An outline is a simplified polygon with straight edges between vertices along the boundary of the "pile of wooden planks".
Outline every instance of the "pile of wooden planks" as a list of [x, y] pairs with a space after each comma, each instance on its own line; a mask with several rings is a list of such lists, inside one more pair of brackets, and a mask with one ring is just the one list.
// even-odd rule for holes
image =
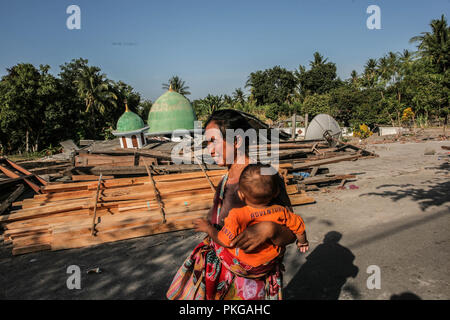
[[[122, 166], [143, 166], [143, 160], [138, 152], [132, 155], [107, 155], [91, 153], [83, 152], [79, 152], [75, 157], [75, 166], [95, 166], [99, 165]], [[145, 162], [152, 164], [157, 164], [156, 158], [146, 157]]]
[[[64, 182], [46, 182], [36, 175], [4, 160], [0, 169], [16, 182], [21, 181], [22, 189], [15, 192], [7, 199], [8, 203], [22, 208], [0, 217], [0, 223], [4, 229], [4, 242], [12, 244], [14, 255], [43, 250], [56, 250], [82, 247], [160, 233], [193, 228], [192, 222], [199, 217], [205, 217], [213, 202], [214, 191], [226, 171], [221, 166], [197, 163], [177, 165], [171, 162], [171, 150], [175, 143], [158, 142], [154, 147], [137, 150], [107, 150], [78, 150], [74, 152], [70, 168], [60, 173], [72, 179]], [[322, 141], [290, 141], [277, 144], [251, 147], [250, 155], [262, 160], [280, 159], [279, 170], [285, 180], [287, 190], [293, 206], [315, 202], [313, 198], [307, 195], [305, 191], [317, 190], [330, 184], [343, 184], [356, 176], [349, 174], [331, 174], [324, 166], [333, 163], [374, 157], [378, 155], [353, 145], [338, 141], [332, 144]], [[16, 196], [28, 185], [37, 193], [31, 198], [15, 203]], [[273, 148], [280, 150], [278, 154], [273, 153]]]
[[[41, 192], [40, 188], [48, 183], [47, 181], [29, 171], [21, 166], [10, 160], [2, 157], [0, 160], [0, 173], [4, 176], [0, 180], [0, 193], [2, 197], [0, 204], [0, 215], [8, 210], [14, 201], [24, 193], [27, 187], [32, 189], [36, 194]], [[4, 195], [7, 197], [3, 199]]]
[[[4, 243], [12, 243], [14, 255], [44, 250], [55, 250], [75, 248], [172, 231], [192, 228], [193, 219], [206, 216], [212, 203], [214, 194], [211, 184], [216, 187], [226, 172], [224, 169], [205, 172], [195, 172], [178, 174], [154, 175], [149, 171], [147, 176], [127, 178], [103, 179], [103, 175], [96, 181], [82, 179], [66, 183], [49, 183], [41, 189], [42, 193], [13, 205], [22, 205], [21, 209], [0, 217], [0, 221], [4, 228]], [[298, 189], [295, 185], [287, 185], [287, 190], [293, 205], [311, 203], [315, 200]], [[280, 169], [285, 177], [291, 165], [287, 164]]]
[[[65, 173], [69, 175], [75, 174], [88, 175], [97, 175], [101, 173], [115, 176], [134, 175], [142, 175], [146, 173], [142, 158], [148, 163], [152, 162], [156, 168], [167, 173], [200, 171], [200, 169], [192, 157], [191, 164], [176, 165], [172, 163], [171, 152], [176, 143], [170, 142], [159, 142], [154, 149], [144, 149], [150, 146], [138, 150], [130, 149], [119, 149], [95, 151], [80, 151], [75, 155], [73, 168]], [[250, 156], [261, 161], [269, 162], [275, 158], [281, 163], [289, 163], [294, 165], [293, 170], [301, 170], [336, 162], [375, 157], [378, 155], [353, 145], [337, 140], [332, 148], [326, 141], [297, 141], [285, 142], [281, 141], [277, 144], [256, 145], [250, 147]], [[219, 166], [207, 164], [208, 170], [221, 170]], [[208, 154], [202, 155], [208, 159]], [[273, 150], [278, 150], [277, 154]]]

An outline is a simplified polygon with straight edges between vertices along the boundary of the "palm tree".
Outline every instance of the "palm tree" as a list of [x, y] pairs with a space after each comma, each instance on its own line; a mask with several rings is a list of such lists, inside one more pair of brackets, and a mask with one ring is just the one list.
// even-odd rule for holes
[[404, 49], [402, 53], [400, 55], [400, 61], [403, 63], [408, 63], [412, 62], [415, 56], [415, 53], [410, 51], [406, 49]]
[[230, 108], [233, 107], [234, 103], [233, 98], [230, 96], [225, 94], [223, 97], [223, 102], [226, 106]]
[[377, 70], [381, 78], [382, 79], [386, 82], [388, 82], [391, 78], [392, 74], [392, 70], [391, 65], [389, 60], [390, 59], [385, 56], [378, 60], [378, 67], [377, 65], [378, 70]]
[[[133, 87], [121, 81], [116, 82], [112, 81], [110, 81], [113, 93], [117, 96], [117, 100], [121, 102], [125, 100], [126, 98], [128, 105], [132, 111], [137, 111], [137, 108], [141, 99], [140, 94], [134, 91]], [[123, 108], [122, 107], [119, 111], [119, 112], [123, 112]]]
[[361, 79], [360, 79], [358, 74], [356, 70], [352, 70], [351, 75], [350, 73], [350, 78], [348, 80], [349, 83], [353, 86], [357, 88], [361, 85]]
[[[410, 43], [418, 42], [418, 46], [419, 53], [425, 58], [429, 59], [435, 67], [437, 72], [445, 75], [450, 66], [450, 26], [447, 26], [447, 22], [443, 14], [440, 19], [433, 19], [430, 24], [432, 32], [422, 32], [420, 36], [417, 36], [410, 39]], [[444, 137], [448, 119], [448, 99], [446, 104], [442, 106], [441, 110], [443, 110], [442, 114], [444, 117], [444, 124], [443, 129]]]
[[326, 63], [328, 59], [329, 58], [325, 58], [325, 60], [322, 55], [318, 52], [316, 52], [313, 54], [314, 60], [312, 61], [310, 61], [310, 65], [312, 68], [320, 66]]
[[225, 106], [222, 95], [217, 96], [209, 94], [205, 98], [200, 101], [200, 106], [201, 104], [202, 109], [204, 109], [208, 115], [210, 115], [215, 111], [220, 109]]
[[364, 74], [366, 87], [374, 87], [377, 81], [377, 61], [378, 60], [370, 58], [366, 63], [364, 67]]
[[240, 88], [236, 88], [232, 95], [235, 102], [242, 104], [240, 105], [243, 106], [244, 106], [246, 97], [242, 89]]
[[185, 85], [185, 81], [183, 81], [180, 77], [176, 76], [172, 76], [169, 80], [168, 83], [163, 83], [162, 86], [163, 89], [168, 90], [171, 88], [174, 91], [185, 96], [192, 94], [188, 91], [189, 87]]
[[92, 138], [95, 138], [96, 133], [95, 122], [95, 111], [97, 111], [101, 114], [104, 114], [107, 104], [116, 105], [117, 96], [110, 90], [109, 82], [105, 79], [105, 75], [99, 73], [100, 69], [92, 66], [90, 67], [83, 67], [80, 71], [80, 75], [74, 82], [77, 88], [78, 95], [85, 101], [86, 108], [85, 113], [90, 112], [90, 125], [92, 132], [91, 131]]
[[440, 19], [433, 19], [430, 24], [432, 31], [430, 32], [422, 32], [420, 36], [416, 36], [410, 39], [410, 43], [418, 43], [417, 47], [421, 55], [430, 59], [433, 65], [435, 65], [438, 72], [443, 74], [449, 68], [450, 64], [450, 29], [443, 14]]
[[[310, 90], [305, 89], [305, 83], [306, 85], [305, 76], [307, 72], [306, 69], [303, 65], [299, 65], [299, 69], [294, 71], [294, 74], [297, 80], [298, 86], [297, 84], [296, 92], [298, 93], [300, 101], [303, 101], [306, 97], [307, 96], [311, 94]], [[312, 63], [311, 61], [310, 64]]]

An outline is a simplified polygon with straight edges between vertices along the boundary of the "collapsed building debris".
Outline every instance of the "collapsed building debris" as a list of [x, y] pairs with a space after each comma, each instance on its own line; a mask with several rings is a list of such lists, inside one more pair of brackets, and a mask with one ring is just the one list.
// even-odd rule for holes
[[[0, 222], [5, 230], [3, 239], [5, 244], [12, 244], [12, 253], [15, 255], [44, 250], [57, 250], [82, 247], [155, 234], [193, 228], [193, 220], [206, 215], [212, 203], [214, 194], [212, 187], [217, 187], [226, 171], [223, 167], [197, 162], [176, 165], [167, 161], [174, 144], [170, 142], [164, 143], [159, 142], [156, 146], [151, 144], [140, 150], [110, 148], [99, 151], [75, 150], [71, 166], [61, 172], [68, 181], [48, 182], [27, 170], [13, 176], [3, 164], [2, 171], [8, 173], [10, 178], [16, 181], [28, 181], [36, 185], [34, 197], [15, 202], [16, 196], [21, 190], [15, 190], [7, 200], [15, 207], [22, 207], [0, 217]], [[326, 164], [377, 156], [356, 146], [338, 141], [333, 148], [327, 143], [316, 141], [312, 142], [281, 142], [276, 146], [279, 150], [279, 173], [285, 179], [286, 188], [293, 206], [316, 202], [306, 191], [318, 190], [323, 186], [338, 184], [343, 185], [347, 180], [355, 179], [355, 175], [343, 174], [329, 174], [329, 169], [322, 167]], [[250, 153], [259, 156], [258, 149], [255, 145]], [[271, 144], [264, 146], [271, 151]], [[6, 163], [11, 164], [10, 160], [4, 159]], [[29, 181], [36, 178], [36, 183]]]
[[[104, 179], [97, 181], [78, 181], [70, 183], [52, 183], [42, 188], [42, 194], [35, 195], [33, 199], [26, 199], [14, 205], [21, 205], [22, 209], [13, 211], [6, 215], [0, 217], [0, 221], [5, 228], [4, 242], [13, 244], [13, 255], [44, 250], [56, 250], [80, 247], [160, 233], [192, 228], [193, 220], [206, 215], [212, 202], [214, 194], [204, 173], [196, 172], [180, 174], [154, 175], [154, 184], [147, 177]], [[298, 189], [295, 184], [287, 185], [287, 189], [292, 205], [296, 205], [314, 202], [314, 199]], [[208, 178], [216, 188], [225, 173], [225, 170], [207, 171]], [[290, 165], [283, 165], [281, 169], [289, 169]], [[161, 216], [161, 205], [163, 205], [164, 217]], [[99, 191], [97, 197], [97, 186]]]

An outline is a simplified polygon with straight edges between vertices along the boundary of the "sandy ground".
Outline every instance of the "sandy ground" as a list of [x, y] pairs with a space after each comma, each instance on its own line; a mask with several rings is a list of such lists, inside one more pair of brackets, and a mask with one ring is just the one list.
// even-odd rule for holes
[[[368, 149], [380, 154], [379, 158], [339, 163], [327, 166], [332, 174], [351, 173], [357, 174], [358, 180], [347, 182], [346, 186], [355, 185], [357, 189], [340, 190], [331, 186], [327, 192], [310, 193], [316, 198], [316, 204], [296, 207], [296, 212], [304, 218], [311, 246], [310, 251], [302, 256], [293, 245], [288, 246], [285, 260], [284, 299], [394, 299], [399, 298], [450, 299], [450, 174], [449, 153], [439, 147], [450, 142], [429, 141], [421, 143], [398, 143], [371, 145]], [[88, 248], [51, 252], [41, 252], [15, 257], [11, 255], [11, 248], [6, 246], [0, 247], [0, 298], [7, 299], [165, 299], [165, 293], [178, 267], [203, 236], [192, 231], [184, 231], [106, 244]], [[66, 282], [69, 276], [67, 269], [72, 264], [81, 268], [81, 289], [68, 290]], [[373, 283], [369, 266], [378, 266], [380, 277], [380, 288], [368, 289], [367, 282]], [[87, 274], [86, 270], [98, 266], [102, 272], [97, 274]], [[426, 150], [435, 150], [435, 155], [424, 155]]]

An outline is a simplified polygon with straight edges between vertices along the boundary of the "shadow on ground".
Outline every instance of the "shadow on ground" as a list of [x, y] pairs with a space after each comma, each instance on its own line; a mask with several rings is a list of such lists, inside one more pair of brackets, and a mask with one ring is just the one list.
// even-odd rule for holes
[[[177, 270], [189, 253], [201, 240], [193, 231], [182, 231], [104, 244], [98, 246], [53, 252], [49, 251], [16, 256], [11, 256], [11, 248], [1, 248], [0, 255], [0, 299], [165, 299], [165, 293], [171, 282]], [[71, 274], [67, 274], [67, 268], [71, 265], [78, 265], [81, 270], [81, 289], [68, 290], [66, 283]], [[88, 269], [99, 267], [102, 273], [87, 274]]]
[[388, 185], [381, 185], [377, 187], [377, 189], [390, 188], [396, 187], [396, 190], [387, 190], [379, 192], [373, 192], [362, 194], [359, 197], [368, 196], [378, 196], [391, 198], [395, 202], [407, 197], [418, 202], [422, 211], [424, 211], [431, 206], [440, 206], [446, 203], [450, 202], [450, 181], [442, 182], [441, 178], [439, 182], [432, 180], [426, 181], [420, 186], [415, 186], [410, 184]]
[[404, 293], [396, 294], [392, 295], [390, 299], [391, 300], [422, 300], [419, 296], [411, 292], [402, 292]]
[[342, 234], [335, 231], [331, 231], [326, 234], [322, 243], [315, 248], [306, 258], [306, 262], [301, 267], [297, 273], [284, 289], [284, 299], [314, 300], [318, 299], [325, 300], [336, 300], [340, 297], [341, 290], [348, 292], [353, 298], [358, 299], [360, 295], [357, 289], [351, 285], [344, 286], [348, 277], [355, 277], [358, 273], [358, 267], [353, 264], [355, 257], [349, 249], [339, 244]]

